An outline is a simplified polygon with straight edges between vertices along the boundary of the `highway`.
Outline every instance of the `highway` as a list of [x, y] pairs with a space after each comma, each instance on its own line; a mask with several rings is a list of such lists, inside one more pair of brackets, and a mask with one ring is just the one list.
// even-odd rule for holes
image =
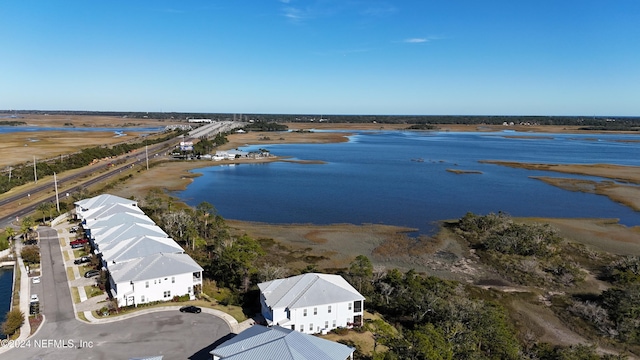
[[[69, 175], [61, 174], [57, 175], [59, 194], [60, 199], [64, 200], [67, 193], [71, 194], [81, 189], [107, 180], [121, 173], [125, 168], [133, 165], [142, 164], [146, 161], [145, 150], [143, 147], [132, 154], [123, 155], [109, 162], [104, 162], [87, 166], [79, 172]], [[39, 204], [49, 202], [55, 203], [56, 199], [54, 194], [41, 198], [42, 194], [53, 192], [54, 188], [53, 181], [39, 181], [38, 185], [32, 189], [19, 192], [0, 201], [0, 209], [16, 209], [0, 219], [0, 227], [5, 228], [17, 219], [21, 219], [36, 210]], [[148, 146], [146, 150], [149, 158], [162, 155], [178, 146], [180, 141], [189, 141], [196, 142], [202, 138], [215, 136], [220, 133], [229, 132], [244, 125], [240, 122], [222, 121], [205, 125], [192, 130], [187, 138], [176, 138]], [[30, 197], [41, 199], [23, 207], [22, 203], [27, 201]], [[76, 184], [70, 187], [62, 186], [65, 184]], [[91, 178], [95, 173], [102, 173], [98, 176]]]

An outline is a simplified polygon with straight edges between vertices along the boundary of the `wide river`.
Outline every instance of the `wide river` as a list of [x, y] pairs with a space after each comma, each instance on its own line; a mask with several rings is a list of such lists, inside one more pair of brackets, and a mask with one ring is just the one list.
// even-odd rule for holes
[[[498, 132], [433, 132], [378, 131], [356, 133], [345, 143], [272, 145], [248, 146], [241, 150], [269, 149], [274, 155], [291, 157], [302, 160], [322, 160], [325, 164], [310, 164], [283, 162], [229, 166], [213, 166], [193, 171], [203, 174], [184, 190], [176, 193], [179, 198], [194, 206], [203, 201], [213, 204], [223, 218], [274, 223], [309, 223], [318, 224], [341, 223], [378, 223], [416, 228], [422, 233], [433, 233], [439, 220], [459, 218], [469, 211], [479, 214], [502, 211], [514, 216], [618, 218], [625, 225], [640, 225], [640, 214], [603, 196], [566, 191], [529, 177], [535, 175], [562, 177], [581, 177], [550, 172], [510, 168], [497, 165], [479, 163], [478, 160], [502, 160], [538, 163], [569, 163], [592, 164], [604, 163], [640, 166], [640, 136], [591, 134], [587, 135]], [[481, 174], [454, 174], [446, 169], [473, 170]]]

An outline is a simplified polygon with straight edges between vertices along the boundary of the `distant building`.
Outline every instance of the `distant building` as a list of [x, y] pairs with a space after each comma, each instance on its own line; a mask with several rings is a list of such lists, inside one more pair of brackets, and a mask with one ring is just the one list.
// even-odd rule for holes
[[188, 119], [188, 122], [191, 123], [212, 123], [212, 119]]
[[262, 314], [269, 325], [277, 325], [308, 334], [325, 332], [340, 327], [362, 326], [364, 310], [364, 297], [343, 278], [338, 275], [308, 273], [283, 279], [279, 279], [259, 284]]
[[355, 349], [348, 346], [277, 326], [269, 327], [254, 325], [222, 344], [210, 352], [213, 360], [252, 360], [261, 359], [294, 360], [342, 360], [353, 359], [353, 353]]

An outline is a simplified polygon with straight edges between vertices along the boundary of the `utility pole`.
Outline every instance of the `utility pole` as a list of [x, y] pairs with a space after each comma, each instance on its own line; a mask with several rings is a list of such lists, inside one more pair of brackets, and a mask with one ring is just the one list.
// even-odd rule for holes
[[146, 161], [146, 169], [149, 170], [148, 152], [148, 145], [145, 145], [145, 149]]
[[9, 166], [9, 185], [11, 180], [12, 174], [12, 168], [13, 167]]
[[60, 212], [59, 197], [58, 190], [56, 173], [54, 171], [54, 183], [56, 199], [56, 206], [58, 213]]
[[37, 177], [36, 162], [35, 156], [33, 156], [34, 162], [34, 180], [36, 184], [37, 182]]

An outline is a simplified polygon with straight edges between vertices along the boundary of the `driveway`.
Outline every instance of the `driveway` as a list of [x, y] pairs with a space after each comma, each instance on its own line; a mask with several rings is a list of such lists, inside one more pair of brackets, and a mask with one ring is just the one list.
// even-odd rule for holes
[[163, 355], [165, 359], [210, 359], [209, 351], [222, 341], [230, 336], [231, 329], [228, 323], [221, 318], [205, 312], [198, 314], [180, 313], [178, 309], [144, 314], [119, 321], [101, 324], [89, 324], [76, 319], [57, 233], [55, 229], [40, 227], [41, 266], [42, 270], [41, 281], [40, 308], [45, 317], [45, 321], [36, 334], [28, 339], [20, 348], [16, 348], [4, 353], [3, 357], [19, 360], [26, 359], [129, 359], [135, 357], [141, 357]]

